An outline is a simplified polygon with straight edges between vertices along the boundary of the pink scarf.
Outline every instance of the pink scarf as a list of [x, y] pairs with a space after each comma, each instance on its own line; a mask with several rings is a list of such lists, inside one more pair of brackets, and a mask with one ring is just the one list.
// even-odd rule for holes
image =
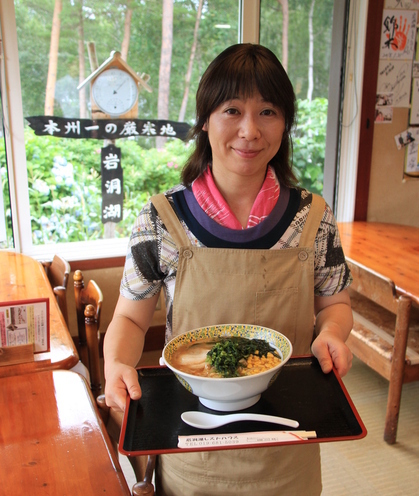
[[[209, 165], [205, 172], [198, 177], [192, 184], [192, 191], [199, 205], [209, 217], [221, 225], [233, 229], [239, 230], [243, 229], [240, 223], [217, 188], [212, 175]], [[270, 214], [277, 202], [280, 192], [280, 186], [272, 166], [268, 166], [268, 170], [263, 184], [256, 198], [251, 210], [248, 220], [246, 228], [254, 227], [261, 222]]]

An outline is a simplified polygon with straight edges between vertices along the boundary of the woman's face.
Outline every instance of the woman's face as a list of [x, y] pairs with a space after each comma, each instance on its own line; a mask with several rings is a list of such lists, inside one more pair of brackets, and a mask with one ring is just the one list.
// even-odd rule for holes
[[280, 110], [273, 104], [264, 100], [260, 94], [256, 93], [250, 98], [244, 99], [239, 96], [223, 103], [215, 109], [202, 129], [207, 132], [212, 151], [212, 170], [215, 178], [221, 174], [225, 177], [232, 174], [249, 177], [264, 177], [267, 166], [280, 148], [285, 127], [285, 120]]

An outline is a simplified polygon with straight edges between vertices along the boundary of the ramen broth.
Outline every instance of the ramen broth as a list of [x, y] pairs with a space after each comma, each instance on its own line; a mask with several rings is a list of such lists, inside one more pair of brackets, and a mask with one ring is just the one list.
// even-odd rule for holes
[[[204, 338], [193, 342], [182, 344], [173, 353], [170, 359], [171, 365], [177, 369], [185, 373], [206, 377], [224, 377], [218, 372], [217, 372], [207, 359], [208, 352], [218, 343], [227, 338]], [[258, 356], [258, 352], [250, 356], [248, 360], [244, 359], [240, 360], [237, 370], [239, 376], [252, 375], [276, 366], [281, 362], [280, 356], [275, 356], [269, 352], [267, 356]]]
[[183, 372], [194, 375], [209, 376], [211, 366], [206, 361], [207, 354], [215, 344], [215, 340], [203, 340], [190, 343], [187, 343], [178, 347], [171, 357], [170, 362], [174, 367]]

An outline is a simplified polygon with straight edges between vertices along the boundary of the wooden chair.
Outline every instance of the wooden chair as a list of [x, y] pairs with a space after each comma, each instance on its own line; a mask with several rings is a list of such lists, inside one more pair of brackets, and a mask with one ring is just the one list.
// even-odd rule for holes
[[100, 313], [103, 301], [103, 294], [96, 282], [91, 279], [85, 287], [82, 272], [76, 269], [73, 276], [74, 282], [75, 300], [77, 316], [77, 321], [79, 341], [79, 353], [81, 361], [87, 368], [90, 375], [91, 387], [94, 397], [97, 397], [102, 391], [101, 369], [99, 347]]
[[[161, 357], [161, 352], [164, 346], [165, 338], [165, 330], [166, 316], [163, 291], [162, 291], [149, 329], [146, 336], [143, 353], [143, 359], [149, 353], [152, 360], [156, 360], [156, 357]], [[156, 462], [156, 455], [145, 456], [127, 457], [132, 466], [138, 482], [133, 486], [132, 491], [133, 496], [154, 496], [153, 476]], [[123, 417], [123, 412], [114, 410], [106, 406], [104, 394], [97, 397], [97, 403], [116, 453], [118, 450], [118, 445]], [[158, 365], [158, 358], [155, 364]]]
[[[133, 485], [132, 492], [132, 496], [152, 496], [155, 494], [153, 482], [153, 478], [156, 461], [156, 455], [144, 456], [127, 457], [133, 469], [136, 478], [138, 482]], [[123, 417], [123, 412], [107, 407], [105, 401], [105, 395], [101, 394], [97, 398], [98, 407], [110, 438], [116, 453], [118, 453], [118, 444]]]
[[394, 444], [396, 439], [402, 389], [402, 384], [419, 380], [419, 314], [418, 309], [412, 309], [412, 301], [405, 296], [397, 296], [394, 283], [389, 279], [350, 259], [347, 259], [354, 281], [349, 289], [354, 317], [354, 324], [347, 343], [352, 352], [367, 365], [389, 381], [389, 387], [384, 434], [384, 440], [389, 444]]
[[67, 325], [67, 328], [69, 324], [68, 319], [68, 314], [66, 296], [66, 291], [71, 270], [70, 264], [63, 258], [59, 255], [55, 254], [52, 261], [43, 261], [41, 262], [44, 267], [50, 283], [55, 295], [60, 309]]

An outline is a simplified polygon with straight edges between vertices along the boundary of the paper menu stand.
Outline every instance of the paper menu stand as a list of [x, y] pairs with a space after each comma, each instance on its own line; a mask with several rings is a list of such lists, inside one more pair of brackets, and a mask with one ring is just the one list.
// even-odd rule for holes
[[34, 354], [50, 351], [49, 298], [41, 298], [43, 299], [21, 300], [17, 300], [9, 302], [0, 302], [0, 366], [17, 364], [34, 361]]

